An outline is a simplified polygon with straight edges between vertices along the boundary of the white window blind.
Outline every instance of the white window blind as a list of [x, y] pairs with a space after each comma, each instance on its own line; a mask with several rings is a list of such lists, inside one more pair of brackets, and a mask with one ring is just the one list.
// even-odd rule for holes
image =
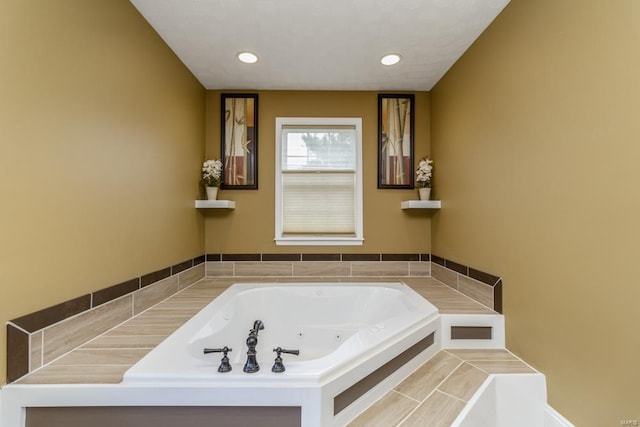
[[314, 243], [300, 243], [300, 239], [319, 240], [335, 238], [342, 242], [346, 239], [362, 241], [361, 197], [360, 146], [360, 138], [359, 119], [327, 119], [277, 118], [277, 145], [276, 202], [276, 241], [280, 243], [289, 238], [301, 245]]
[[309, 234], [322, 233], [355, 235], [355, 172], [324, 172], [320, 173], [312, 172], [285, 172], [282, 177], [283, 211], [283, 234], [298, 233]]

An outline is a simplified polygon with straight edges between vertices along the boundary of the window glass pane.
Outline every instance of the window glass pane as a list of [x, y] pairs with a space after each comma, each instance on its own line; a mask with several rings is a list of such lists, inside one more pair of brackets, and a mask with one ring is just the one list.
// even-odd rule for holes
[[282, 170], [355, 170], [356, 135], [355, 128], [351, 126], [337, 127], [324, 127], [284, 126], [282, 133]]

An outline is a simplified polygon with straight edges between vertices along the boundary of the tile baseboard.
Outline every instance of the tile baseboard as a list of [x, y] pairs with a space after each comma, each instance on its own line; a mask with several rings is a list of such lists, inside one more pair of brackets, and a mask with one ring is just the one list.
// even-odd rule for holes
[[432, 254], [431, 257], [431, 276], [437, 280], [501, 314], [503, 313], [502, 294], [502, 287], [503, 281], [501, 277], [477, 270], [473, 268]]
[[315, 260], [291, 261], [224, 261], [206, 262], [206, 277], [211, 278], [232, 277], [263, 277], [267, 276], [288, 277], [308, 277], [312, 276], [325, 277], [427, 277], [431, 276], [430, 262], [426, 261], [342, 261], [313, 259]]

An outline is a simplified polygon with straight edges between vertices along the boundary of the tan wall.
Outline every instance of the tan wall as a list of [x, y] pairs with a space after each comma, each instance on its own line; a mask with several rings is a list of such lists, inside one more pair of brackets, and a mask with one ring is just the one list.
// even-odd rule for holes
[[433, 253], [503, 277], [508, 347], [547, 375], [550, 404], [578, 426], [616, 426], [621, 419], [640, 419], [639, 309], [640, 293], [635, 269], [640, 239], [640, 166], [640, 125], [638, 103], [640, 96], [640, 58], [638, 54], [640, 2], [629, 0], [606, 2], [595, 0], [514, 0], [432, 91], [432, 144], [437, 178], [435, 191], [443, 201], [443, 208], [432, 220]]
[[[206, 249], [208, 253], [366, 253], [428, 253], [430, 249], [430, 214], [424, 211], [418, 212], [401, 211], [400, 204], [402, 200], [417, 199], [417, 190], [378, 190], [377, 184], [377, 92], [259, 91], [259, 123], [258, 154], [259, 190], [224, 190], [219, 193], [219, 199], [236, 200], [236, 209], [228, 212], [206, 212]], [[275, 210], [275, 117], [313, 117], [363, 117], [364, 246], [276, 246], [274, 242]], [[207, 158], [220, 158], [220, 91], [207, 91]], [[416, 158], [429, 154], [429, 93], [419, 91], [416, 95], [415, 138], [415, 152]]]
[[[192, 205], [198, 193], [199, 167], [203, 156], [205, 91], [127, 0], [76, 0], [46, 1], [4, 0], [0, 17], [0, 192], [2, 199], [0, 213], [0, 323], [5, 321], [185, 260], [203, 253], [203, 220]], [[0, 379], [6, 378], [5, 327], [0, 328]]]

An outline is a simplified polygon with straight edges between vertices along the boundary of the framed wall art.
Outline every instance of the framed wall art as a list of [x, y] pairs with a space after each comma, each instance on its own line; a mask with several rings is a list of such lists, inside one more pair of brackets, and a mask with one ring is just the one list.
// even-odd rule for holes
[[378, 188], [401, 189], [414, 189], [414, 95], [392, 94], [378, 94]]
[[221, 156], [223, 164], [223, 170], [221, 184], [222, 189], [258, 189], [258, 94], [233, 94], [221, 94]]

